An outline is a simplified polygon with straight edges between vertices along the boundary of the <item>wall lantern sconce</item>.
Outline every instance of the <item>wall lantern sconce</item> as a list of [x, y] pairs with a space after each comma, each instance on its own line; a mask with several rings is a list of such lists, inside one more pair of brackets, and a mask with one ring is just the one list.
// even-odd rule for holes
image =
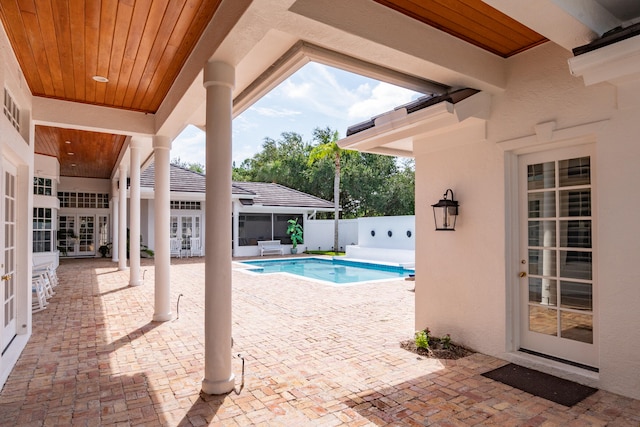
[[[454, 231], [458, 213], [459, 203], [454, 198], [453, 192], [451, 189], [447, 189], [444, 194], [443, 199], [439, 200], [438, 203], [432, 205], [434, 214], [435, 227], [436, 231]], [[450, 193], [450, 199], [447, 198]]]

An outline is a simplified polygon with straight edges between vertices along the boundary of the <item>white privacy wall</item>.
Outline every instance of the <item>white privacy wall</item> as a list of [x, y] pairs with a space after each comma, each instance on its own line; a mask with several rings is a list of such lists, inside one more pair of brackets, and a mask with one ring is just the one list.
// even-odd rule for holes
[[387, 217], [367, 217], [358, 219], [358, 246], [362, 247], [373, 248], [415, 250], [415, 216], [389, 216]]
[[[332, 249], [334, 244], [334, 220], [304, 220], [304, 245], [307, 250], [320, 250], [327, 251]], [[356, 219], [341, 219], [339, 222], [339, 246], [344, 249], [347, 245], [358, 244], [358, 224]]]
[[[599, 371], [590, 377], [598, 387], [640, 399], [640, 290], [640, 273], [634, 268], [640, 249], [640, 194], [638, 190], [640, 150], [640, 101], [618, 108], [616, 87], [607, 82], [585, 87], [583, 80], [570, 74], [567, 63], [571, 53], [549, 42], [536, 48], [508, 59], [508, 84], [506, 90], [492, 94], [491, 114], [488, 118], [486, 140], [469, 142], [463, 147], [433, 151], [428, 145], [414, 140], [416, 163], [416, 330], [428, 327], [437, 335], [450, 333], [454, 339], [484, 353], [506, 358], [517, 349], [519, 336], [514, 319], [517, 304], [513, 303], [517, 291], [518, 247], [513, 247], [517, 226], [517, 201], [511, 189], [516, 183], [513, 166], [518, 154], [589, 142], [595, 144], [594, 169], [594, 219], [595, 339], [599, 344]], [[451, 188], [461, 205], [455, 232], [435, 232], [430, 205], [436, 202], [447, 188]], [[536, 135], [536, 125], [552, 122], [549, 133]], [[636, 73], [631, 84], [638, 90], [640, 82]], [[453, 137], [445, 132], [441, 137], [446, 140]], [[570, 367], [565, 367], [568, 376], [573, 374]]]

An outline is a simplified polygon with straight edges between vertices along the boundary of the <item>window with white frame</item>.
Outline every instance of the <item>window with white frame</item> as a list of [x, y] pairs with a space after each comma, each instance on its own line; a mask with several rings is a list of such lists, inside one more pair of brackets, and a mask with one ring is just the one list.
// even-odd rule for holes
[[33, 208], [33, 253], [46, 252], [51, 252], [53, 248], [52, 243], [53, 232], [52, 209], [50, 208]]
[[109, 208], [109, 194], [105, 193], [94, 193], [58, 192], [58, 198], [60, 201], [60, 208], [80, 208], [103, 209]]
[[10, 122], [15, 129], [20, 133], [20, 110], [6, 88], [4, 88], [4, 114]]
[[175, 210], [200, 210], [201, 208], [201, 202], [197, 201], [179, 201], [171, 200], [170, 203], [170, 209]]
[[53, 193], [53, 180], [48, 178], [34, 177], [34, 187], [33, 189], [34, 195], [42, 195], [51, 196]]

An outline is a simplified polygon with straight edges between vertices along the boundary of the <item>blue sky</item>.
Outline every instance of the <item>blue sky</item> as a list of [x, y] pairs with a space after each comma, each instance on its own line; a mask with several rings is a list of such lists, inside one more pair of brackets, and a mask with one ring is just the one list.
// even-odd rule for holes
[[[417, 98], [422, 94], [316, 63], [309, 63], [233, 120], [233, 160], [238, 166], [246, 159], [260, 151], [265, 137], [279, 139], [282, 132], [295, 132], [301, 134], [305, 141], [311, 141], [313, 128], [328, 126], [337, 131], [343, 138], [348, 127]], [[204, 163], [205, 153], [205, 142], [204, 132], [190, 125], [172, 142], [171, 159], [180, 158], [181, 161], [189, 163]]]

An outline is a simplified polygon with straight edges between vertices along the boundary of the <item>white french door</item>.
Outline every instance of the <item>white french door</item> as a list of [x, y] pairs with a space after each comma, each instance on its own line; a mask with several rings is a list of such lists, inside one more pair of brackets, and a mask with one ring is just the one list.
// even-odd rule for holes
[[94, 256], [96, 253], [96, 215], [60, 215], [58, 218], [58, 244], [63, 256]]
[[11, 342], [16, 334], [16, 280], [15, 276], [16, 262], [16, 170], [15, 166], [3, 160], [3, 189], [2, 206], [0, 209], [0, 216], [3, 226], [0, 232], [1, 238], [4, 244], [2, 263], [1, 289], [2, 295], [0, 300], [2, 303], [0, 307], [0, 319], [2, 319], [2, 330], [0, 338], [0, 348], [3, 352]]
[[596, 307], [596, 287], [594, 270], [593, 208], [594, 204], [592, 146], [583, 146], [519, 156], [520, 256], [520, 348], [534, 352], [591, 367], [598, 367]]
[[78, 237], [77, 256], [92, 256], [96, 254], [96, 244], [95, 246], [96, 236], [95, 215], [78, 215], [77, 226], [78, 224]]

